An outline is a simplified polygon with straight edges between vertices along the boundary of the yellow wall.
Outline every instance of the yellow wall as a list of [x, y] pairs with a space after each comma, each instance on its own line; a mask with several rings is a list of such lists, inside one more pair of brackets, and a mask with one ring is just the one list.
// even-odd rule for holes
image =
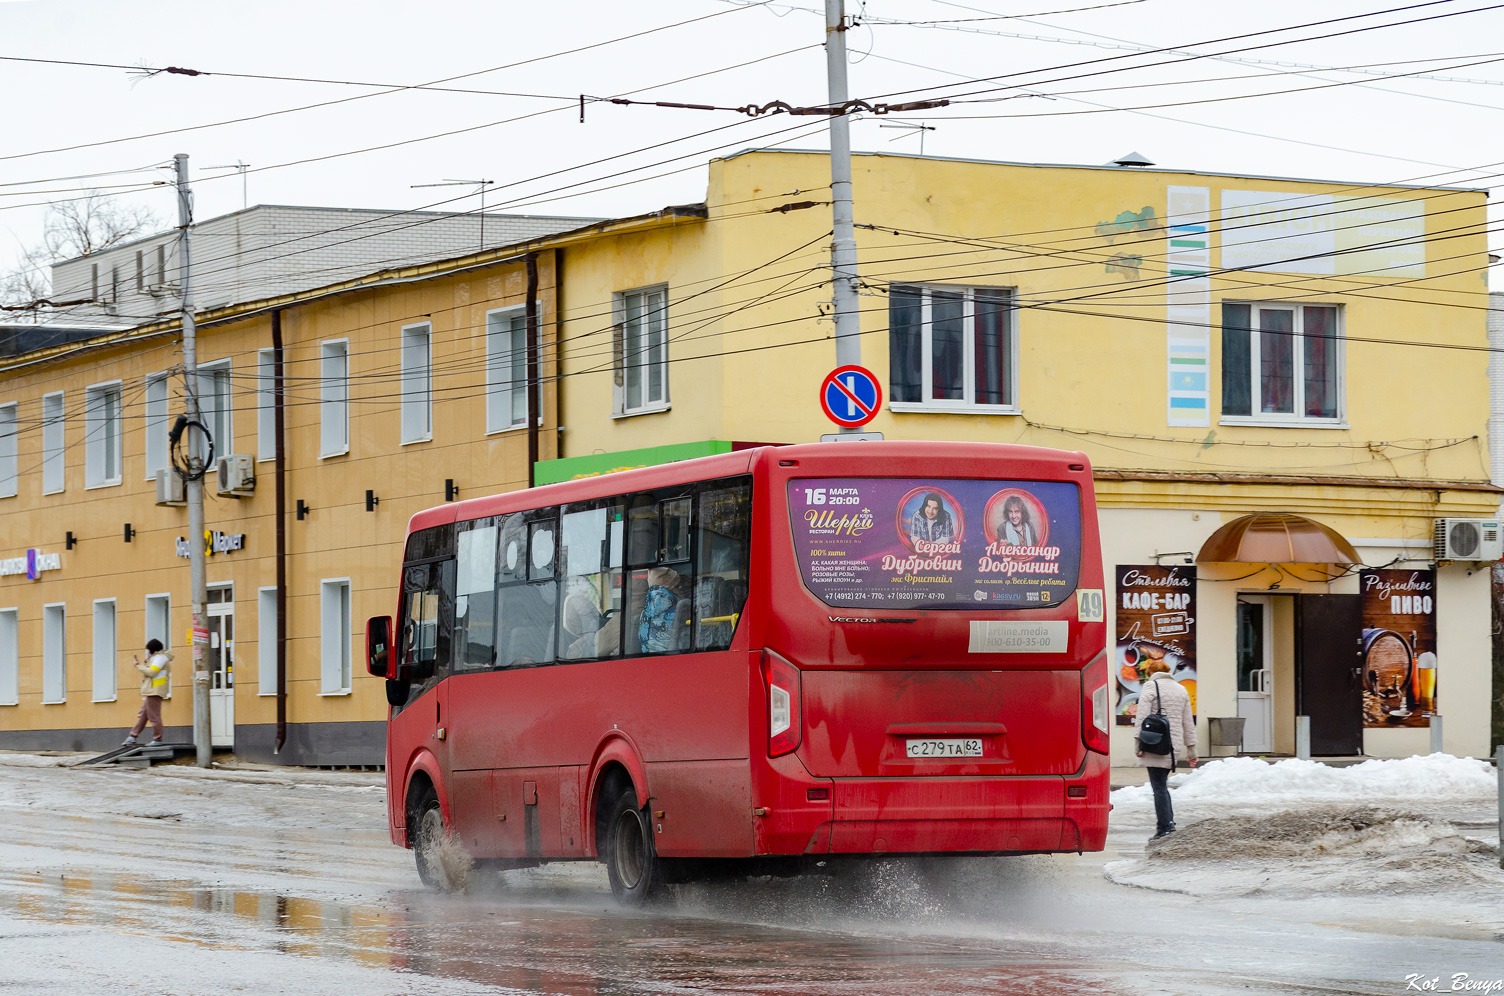
[[[526, 427], [485, 435], [486, 311], [525, 303], [526, 275], [520, 261], [410, 283], [357, 291], [285, 308], [288, 590], [287, 717], [290, 724], [385, 720], [382, 682], [365, 674], [361, 659], [365, 618], [393, 612], [403, 538], [410, 515], [444, 501], [444, 481], [453, 478], [463, 499], [528, 485]], [[19, 495], [0, 500], [0, 557], [22, 556], [28, 547], [62, 554], [62, 568], [31, 582], [23, 575], [0, 578], [0, 609], [19, 607], [20, 705], [0, 707], [0, 731], [125, 729], [139, 706], [138, 677], [129, 660], [144, 644], [144, 596], [171, 593], [174, 694], [163, 711], [167, 726], [191, 725], [189, 561], [176, 557], [174, 539], [188, 534], [186, 508], [155, 505], [154, 484], [145, 480], [144, 378], [148, 373], [173, 368], [171, 412], [183, 411], [180, 342], [174, 333], [142, 343], [67, 354], [0, 378], [0, 404], [19, 401]], [[276, 585], [274, 463], [257, 462], [257, 487], [250, 498], [221, 497], [206, 487], [206, 528], [246, 535], [244, 549], [208, 558], [207, 581], [234, 583], [236, 652], [236, 726], [276, 723], [276, 696], [259, 694], [258, 588]], [[271, 317], [265, 314], [218, 326], [201, 317], [199, 362], [231, 359], [234, 385], [233, 452], [257, 453], [256, 351], [272, 346]], [[86, 384], [123, 379], [125, 408], [123, 484], [84, 490], [82, 403]], [[432, 441], [400, 444], [400, 329], [424, 320], [432, 322]], [[320, 695], [320, 581], [350, 577], [352, 596], [352, 686], [349, 694]], [[350, 447], [346, 455], [320, 458], [319, 359], [322, 340], [349, 339]], [[118, 694], [110, 703], [92, 700], [92, 600], [117, 597]], [[66, 391], [66, 490], [60, 495], [41, 494], [41, 394]], [[67, 701], [41, 706], [42, 605], [67, 603]], [[557, 457], [555, 368], [549, 349], [544, 349], [540, 458]], [[546, 251], [539, 255], [540, 339], [551, 343], [554, 319], [554, 255]], [[381, 499], [375, 513], [364, 510], [366, 488]], [[303, 522], [293, 515], [298, 498], [313, 509]], [[81, 539], [74, 551], [62, 550], [68, 529]], [[125, 521], [138, 531], [132, 543], [122, 541]]]
[[[1098, 467], [1195, 472], [1275, 473], [1486, 480], [1487, 366], [1465, 351], [1359, 342], [1369, 337], [1484, 346], [1483, 192], [1386, 188], [1106, 168], [1037, 167], [871, 155], [853, 160], [857, 224], [890, 227], [858, 230], [864, 362], [887, 387], [887, 279], [1015, 288], [1020, 304], [1019, 415], [882, 412], [869, 427], [891, 438], [990, 440], [1084, 449]], [[1219, 322], [1221, 299], [1340, 304], [1346, 333], [1346, 428], [1274, 428], [1220, 423], [1220, 333], [1211, 330], [1211, 423], [1206, 429], [1166, 426], [1165, 230], [1098, 235], [1096, 225], [1148, 206], [1162, 224], [1170, 185], [1207, 186], [1214, 210], [1225, 190], [1383, 197], [1425, 201], [1431, 211], [1426, 279], [1238, 272], [1213, 278], [1211, 322]], [[832, 428], [818, 408], [818, 385], [834, 364], [833, 328], [820, 312], [830, 293], [821, 267], [828, 264], [829, 207], [769, 214], [776, 205], [808, 199], [828, 202], [828, 164], [822, 154], [750, 153], [712, 162], [705, 236], [670, 231], [663, 267], [651, 272], [680, 299], [670, 267], [687, 269], [685, 254], [708, 253], [715, 257], [692, 271], [695, 280], [719, 277], [725, 315], [715, 339], [698, 329], [672, 345], [675, 413], [650, 417], [653, 444], [710, 438], [807, 441]], [[631, 245], [605, 238], [566, 253], [568, 299], [599, 304], [643, 275]], [[608, 452], [648, 443], [631, 428], [604, 417], [600, 393], [580, 387], [565, 398], [566, 453]], [[1108, 270], [1109, 258], [1140, 254], [1138, 279]], [[1027, 306], [1078, 297], [1057, 307], [1099, 313], [1101, 318]], [[696, 359], [713, 343], [736, 360]], [[673, 314], [670, 337], [689, 332], [684, 315]], [[947, 242], [906, 233], [942, 233]], [[719, 405], [706, 380], [720, 383]], [[1220, 265], [1215, 240], [1210, 265]]]

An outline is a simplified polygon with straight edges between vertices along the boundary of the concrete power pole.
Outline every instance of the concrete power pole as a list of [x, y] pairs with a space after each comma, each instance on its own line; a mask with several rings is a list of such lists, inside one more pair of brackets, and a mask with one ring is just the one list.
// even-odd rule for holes
[[848, 99], [845, 33], [847, 29], [843, 0], [826, 0], [826, 48], [829, 103], [835, 112], [830, 117], [830, 161], [833, 219], [832, 261], [833, 305], [836, 340], [836, 361], [838, 366], [861, 364], [860, 322], [852, 192], [849, 118], [842, 107]]
[[[185, 490], [188, 509], [192, 616], [191, 633], [194, 740], [197, 766], [207, 768], [211, 765], [210, 700], [210, 676], [205, 655], [207, 643], [207, 602], [206, 557], [203, 539], [205, 527], [203, 482], [207, 470], [204, 451], [200, 449], [202, 436], [191, 424], [188, 429]], [[180, 297], [187, 416], [190, 423], [202, 425], [196, 355], [196, 331], [191, 293], [190, 229], [192, 222], [192, 195], [188, 183], [188, 154], [176, 154], [175, 160], [179, 223]]]

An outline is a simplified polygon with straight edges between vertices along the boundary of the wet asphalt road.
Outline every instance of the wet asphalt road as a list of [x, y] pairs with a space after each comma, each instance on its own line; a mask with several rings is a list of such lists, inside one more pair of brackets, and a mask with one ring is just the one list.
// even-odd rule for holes
[[642, 994], [1185, 993], [1401, 993], [1406, 975], [1504, 977], [1504, 940], [1402, 896], [1288, 899], [1275, 896], [1202, 898], [1115, 886], [1103, 879], [1103, 862], [1141, 853], [1145, 828], [1118, 826], [1104, 855], [889, 862], [838, 876], [681, 887], [671, 902], [642, 912], [617, 909], [597, 865], [572, 865], [480, 877], [466, 895], [439, 895], [420, 888], [409, 855], [388, 843], [376, 776], [330, 774], [304, 784], [149, 773], [0, 768], [0, 992], [51, 993], [456, 993]]

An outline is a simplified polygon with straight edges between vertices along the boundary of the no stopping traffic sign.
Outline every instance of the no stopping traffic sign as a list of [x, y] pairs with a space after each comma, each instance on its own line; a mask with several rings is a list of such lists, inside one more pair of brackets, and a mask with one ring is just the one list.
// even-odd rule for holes
[[825, 378], [820, 391], [821, 406], [826, 415], [835, 423], [846, 428], [855, 428], [865, 425], [875, 417], [881, 407], [882, 391], [876, 378], [869, 370], [857, 365], [847, 365], [835, 369]]

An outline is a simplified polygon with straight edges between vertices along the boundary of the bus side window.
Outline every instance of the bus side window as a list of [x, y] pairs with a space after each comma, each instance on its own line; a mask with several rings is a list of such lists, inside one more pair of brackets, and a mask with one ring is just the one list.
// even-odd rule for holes
[[456, 538], [457, 546], [454, 642], [454, 665], [456, 669], [488, 669], [495, 663], [496, 564], [498, 529], [493, 520], [486, 519], [462, 524]]
[[535, 514], [528, 522], [521, 513], [509, 517], [501, 532], [498, 568], [496, 664], [509, 667], [551, 663], [556, 659], [558, 582], [554, 578], [556, 519], [539, 519]]
[[624, 531], [623, 507], [619, 504], [568, 512], [561, 517], [561, 556], [563, 583], [560, 623], [559, 657], [562, 661], [614, 657], [620, 656], [620, 598], [622, 547]]
[[739, 484], [723, 488], [707, 489], [698, 498], [697, 530], [697, 566], [694, 599], [694, 628], [693, 649], [698, 650], [723, 650], [729, 647], [747, 597], [750, 541], [751, 490], [749, 485]]
[[624, 651], [627, 655], [680, 652], [688, 649], [692, 579], [690, 553], [691, 498], [678, 496], [662, 498], [658, 495], [642, 494], [633, 497], [630, 515], [630, 552]]

